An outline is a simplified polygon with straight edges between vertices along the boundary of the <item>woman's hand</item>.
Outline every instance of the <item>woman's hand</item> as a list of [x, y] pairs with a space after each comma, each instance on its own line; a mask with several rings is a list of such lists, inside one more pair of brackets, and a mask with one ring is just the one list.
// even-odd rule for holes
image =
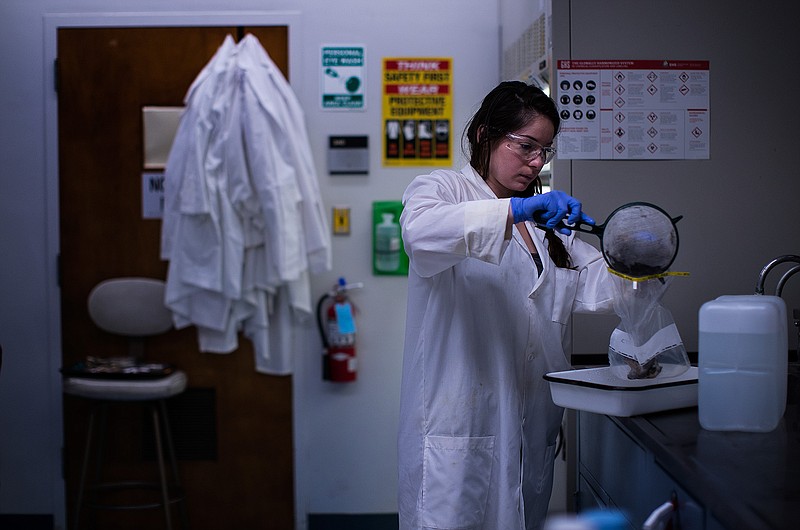
[[582, 205], [580, 201], [561, 191], [555, 190], [550, 192], [525, 198], [511, 197], [510, 206], [514, 222], [532, 221], [547, 229], [554, 229], [565, 235], [569, 235], [572, 231], [562, 224], [558, 226], [565, 218], [567, 224], [573, 225], [579, 222], [594, 225], [595, 221], [590, 217], [582, 212]]

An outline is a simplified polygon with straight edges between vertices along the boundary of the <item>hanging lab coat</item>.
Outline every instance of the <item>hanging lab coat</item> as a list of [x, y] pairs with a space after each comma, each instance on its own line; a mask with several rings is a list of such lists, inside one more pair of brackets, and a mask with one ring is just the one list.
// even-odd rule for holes
[[542, 527], [551, 491], [555, 445], [564, 410], [553, 404], [543, 373], [570, 369], [563, 347], [569, 317], [573, 311], [612, 311], [612, 301], [607, 269], [598, 250], [572, 235], [562, 237], [576, 270], [557, 268], [548, 256], [542, 231], [527, 225], [544, 266], [539, 276], [532, 257], [515, 226], [511, 240], [504, 240], [510, 200], [497, 198], [479, 175], [468, 165], [460, 172], [443, 169], [415, 179], [406, 190], [401, 220], [403, 241], [410, 259], [409, 286], [398, 445], [399, 469], [399, 509], [401, 529], [522, 530]]
[[162, 226], [161, 254], [169, 263], [165, 299], [166, 306], [173, 312], [173, 319], [177, 329], [193, 324], [201, 330], [211, 330], [214, 334], [230, 332], [231, 301], [240, 298], [241, 289], [239, 277], [243, 259], [241, 222], [235, 213], [227, 194], [228, 181], [223, 152], [225, 131], [232, 94], [236, 47], [231, 37], [227, 37], [207, 66], [201, 72], [191, 86], [185, 99], [186, 106], [165, 169], [165, 208]]
[[226, 36], [221, 46], [195, 79], [184, 97], [185, 108], [170, 152], [165, 171], [165, 203], [162, 221], [161, 244], [160, 252], [162, 260], [172, 260], [180, 218], [184, 214], [207, 213], [209, 203], [204, 176], [205, 156], [213, 129], [218, 126], [205, 117], [210, 115], [212, 106], [221, 102], [226, 103], [219, 92], [225, 85], [223, 79], [228, 74], [231, 62], [235, 53], [235, 43], [232, 37]]
[[[319, 187], [319, 180], [316, 172], [305, 122], [305, 115], [298, 100], [287, 81], [254, 36], [248, 34], [240, 44], [242, 59], [239, 64], [249, 72], [248, 81], [260, 108], [266, 110], [270, 117], [279, 122], [286, 135], [293, 140], [288, 145], [295, 168], [298, 189], [301, 195], [300, 213], [302, 218], [303, 242], [305, 247], [308, 269], [312, 274], [331, 270], [331, 250], [330, 231]], [[272, 91], [268, 97], [258, 88], [272, 84]], [[274, 98], [274, 103], [270, 103], [270, 98]], [[245, 63], [245, 57], [249, 62]]]
[[243, 143], [238, 155], [229, 149], [237, 143], [230, 141], [227, 158], [231, 174], [249, 173], [250, 189], [231, 190], [234, 207], [246, 218], [243, 298], [254, 301], [256, 309], [251, 316], [242, 322], [242, 329], [254, 345], [257, 371], [284, 375], [292, 371], [291, 354], [294, 350], [292, 324], [311, 319], [310, 273], [329, 270], [331, 266], [331, 247], [330, 236], [302, 111], [296, 97], [278, 68], [254, 36], [248, 35], [238, 44], [236, 88], [236, 100], [232, 107], [231, 121]]
[[201, 352], [230, 353], [238, 347], [238, 334], [241, 330], [254, 344], [257, 371], [284, 375], [292, 372], [292, 325], [311, 316], [309, 273], [331, 269], [331, 243], [300, 105], [282, 75], [255, 37], [248, 34], [237, 46], [229, 36], [186, 93], [186, 106], [165, 171], [165, 212], [162, 230], [162, 258], [170, 260], [165, 303], [172, 310], [176, 328], [196, 325]]

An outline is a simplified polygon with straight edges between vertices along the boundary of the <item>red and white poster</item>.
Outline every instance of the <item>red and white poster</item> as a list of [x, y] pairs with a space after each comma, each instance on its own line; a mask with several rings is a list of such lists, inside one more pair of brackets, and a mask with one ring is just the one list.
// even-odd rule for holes
[[558, 157], [564, 159], [636, 160], [682, 159], [709, 159], [710, 152], [709, 61], [661, 60], [558, 60], [555, 93], [562, 121], [557, 141]]

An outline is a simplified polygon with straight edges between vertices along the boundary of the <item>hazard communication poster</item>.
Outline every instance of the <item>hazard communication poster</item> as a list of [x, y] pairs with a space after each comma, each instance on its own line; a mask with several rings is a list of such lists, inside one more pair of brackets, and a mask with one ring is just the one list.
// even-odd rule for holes
[[710, 152], [709, 61], [657, 60], [559, 60], [557, 64], [557, 99], [562, 122], [557, 141], [557, 156], [562, 159], [639, 160], [677, 159], [709, 159]]
[[449, 166], [452, 162], [452, 58], [383, 58], [382, 103], [383, 132], [383, 166]]

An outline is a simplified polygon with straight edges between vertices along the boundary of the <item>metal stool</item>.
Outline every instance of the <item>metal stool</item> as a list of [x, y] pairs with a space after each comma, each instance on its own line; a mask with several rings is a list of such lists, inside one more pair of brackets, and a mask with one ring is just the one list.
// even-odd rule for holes
[[[75, 509], [74, 528], [78, 530], [81, 524], [81, 512], [84, 507], [94, 510], [131, 510], [163, 508], [166, 528], [173, 529], [171, 506], [177, 504], [180, 510], [181, 528], [189, 528], [185, 505], [185, 492], [181, 486], [167, 414], [165, 400], [184, 391], [188, 380], [184, 372], [178, 371], [166, 377], [153, 380], [133, 381], [103, 380], [75, 377], [64, 379], [64, 393], [93, 400], [89, 421]], [[125, 481], [103, 482], [102, 471], [105, 449], [105, 427], [108, 410], [116, 402], [141, 402], [148, 410], [152, 419], [159, 481]], [[155, 490], [159, 492], [158, 499], [132, 503], [112, 503], [103, 501], [102, 494], [116, 492], [125, 490]], [[95, 479], [91, 484], [87, 484], [93, 441], [98, 439], [96, 452]], [[171, 478], [167, 473], [167, 464], [171, 473]]]
[[[172, 530], [172, 505], [178, 504], [183, 529], [188, 528], [184, 492], [178, 477], [178, 469], [164, 400], [183, 392], [188, 384], [186, 374], [167, 365], [148, 364], [143, 361], [145, 338], [166, 332], [173, 327], [171, 312], [164, 306], [165, 284], [162, 280], [134, 277], [105, 280], [96, 285], [89, 294], [87, 302], [89, 315], [99, 329], [127, 338], [128, 355], [124, 357], [104, 357], [93, 351], [85, 363], [64, 371], [63, 392], [67, 394], [92, 400], [75, 512], [74, 529], [79, 530], [81, 522], [81, 511], [84, 507], [93, 509], [130, 510], [153, 508], [163, 508], [167, 530]], [[138, 402], [147, 408], [152, 418], [159, 478], [157, 482], [137, 481], [103, 482], [102, 472], [106, 416], [110, 406], [122, 402]], [[157, 490], [160, 494], [157, 500], [143, 502], [119, 503], [102, 502], [102, 494], [125, 490], [142, 490]], [[87, 486], [87, 478], [94, 437], [99, 437], [95, 481]], [[167, 460], [172, 475], [171, 480], [167, 475]]]

